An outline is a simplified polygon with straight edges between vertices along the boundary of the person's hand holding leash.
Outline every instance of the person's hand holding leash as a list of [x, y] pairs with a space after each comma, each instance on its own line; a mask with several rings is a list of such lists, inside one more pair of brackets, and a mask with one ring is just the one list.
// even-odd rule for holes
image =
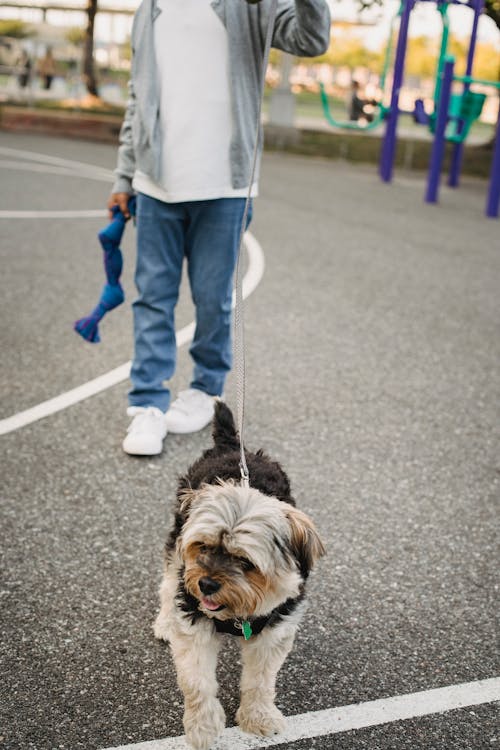
[[126, 220], [130, 219], [130, 212], [128, 207], [128, 203], [130, 199], [130, 194], [125, 192], [120, 192], [116, 193], [112, 193], [109, 198], [107, 205], [110, 220], [113, 219], [113, 214], [112, 210], [114, 206], [118, 206]]

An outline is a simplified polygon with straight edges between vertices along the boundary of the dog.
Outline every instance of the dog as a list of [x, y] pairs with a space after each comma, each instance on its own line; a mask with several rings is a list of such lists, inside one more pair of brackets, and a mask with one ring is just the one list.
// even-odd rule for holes
[[161, 608], [154, 625], [154, 636], [169, 642], [176, 669], [178, 683], [185, 700], [183, 722], [187, 740], [195, 750], [208, 750], [225, 727], [225, 713], [217, 697], [216, 665], [218, 653], [224, 634], [240, 638], [242, 650], [241, 696], [236, 718], [241, 730], [263, 736], [282, 732], [285, 719], [274, 703], [277, 674], [292, 647], [297, 627], [305, 609], [305, 584], [312, 566], [324, 553], [324, 546], [311, 519], [295, 507], [288, 477], [278, 463], [272, 460], [261, 450], [245, 453], [250, 477], [250, 487], [241, 486], [240, 442], [231, 411], [225, 403], [217, 400], [213, 422], [214, 446], [204, 452], [179, 481], [174, 523], [166, 545], [164, 575], [160, 588]]

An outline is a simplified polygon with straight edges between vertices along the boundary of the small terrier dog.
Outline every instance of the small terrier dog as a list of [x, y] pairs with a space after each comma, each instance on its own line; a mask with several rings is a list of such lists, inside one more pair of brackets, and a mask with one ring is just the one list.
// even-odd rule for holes
[[282, 468], [260, 451], [246, 454], [251, 487], [240, 486], [240, 444], [231, 410], [221, 401], [216, 401], [213, 425], [214, 446], [204, 452], [179, 481], [174, 525], [166, 545], [164, 577], [160, 589], [161, 608], [154, 626], [155, 636], [170, 643], [179, 685], [184, 695], [184, 728], [188, 742], [197, 750], [207, 750], [225, 728], [225, 714], [217, 696], [218, 687], [216, 677], [217, 654], [224, 634], [241, 637], [242, 656], [241, 699], [236, 718], [242, 730], [259, 735], [270, 735], [284, 730], [284, 718], [274, 703], [276, 676], [292, 646], [297, 627], [305, 608], [305, 582], [314, 563], [325, 550], [311, 519], [295, 507], [288, 478]]

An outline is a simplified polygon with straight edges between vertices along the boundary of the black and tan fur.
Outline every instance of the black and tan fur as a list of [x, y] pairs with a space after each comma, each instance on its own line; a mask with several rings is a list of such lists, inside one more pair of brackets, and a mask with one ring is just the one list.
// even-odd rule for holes
[[[236, 719], [243, 730], [263, 735], [279, 732], [283, 726], [283, 717], [274, 704], [276, 676], [293, 643], [296, 630], [305, 606], [305, 583], [313, 564], [325, 551], [311, 520], [295, 506], [288, 478], [280, 465], [260, 451], [246, 453], [251, 485], [248, 489], [240, 485], [240, 446], [231, 411], [223, 402], [217, 401], [213, 425], [214, 446], [203, 453], [179, 482], [174, 524], [166, 546], [165, 573], [160, 591], [161, 609], [155, 624], [155, 636], [169, 641], [176, 667], [179, 685], [185, 696], [184, 725], [188, 742], [197, 750], [207, 750], [225, 726], [224, 712], [217, 698], [216, 666], [218, 649], [223, 635], [240, 636], [243, 665], [240, 706]], [[241, 636], [249, 626], [252, 632], [248, 641]]]

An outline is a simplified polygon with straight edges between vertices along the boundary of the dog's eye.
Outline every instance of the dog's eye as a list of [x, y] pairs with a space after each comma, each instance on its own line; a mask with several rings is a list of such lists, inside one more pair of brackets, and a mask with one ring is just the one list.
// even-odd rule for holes
[[249, 572], [252, 571], [256, 569], [256, 567], [251, 561], [246, 558], [239, 558], [239, 562], [242, 568], [245, 572]]

